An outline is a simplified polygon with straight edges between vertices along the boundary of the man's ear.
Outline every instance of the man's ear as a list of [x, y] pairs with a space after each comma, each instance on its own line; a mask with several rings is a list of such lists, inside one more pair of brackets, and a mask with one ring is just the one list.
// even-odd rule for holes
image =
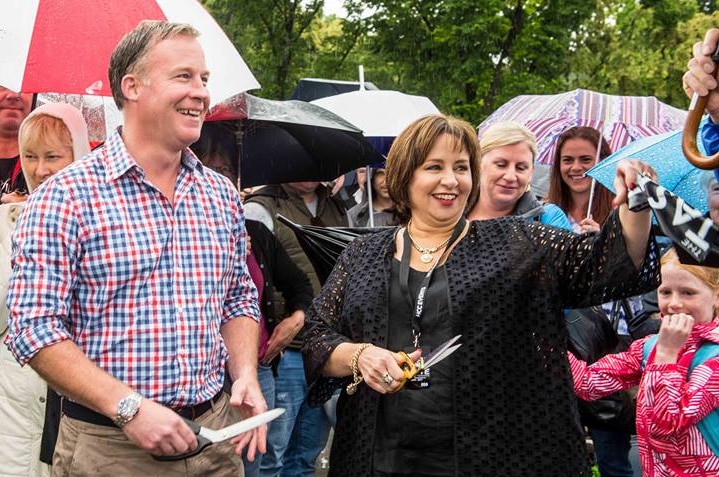
[[122, 77], [121, 84], [121, 88], [123, 95], [127, 101], [136, 101], [139, 94], [140, 79], [138, 75], [134, 74], [128, 74]]

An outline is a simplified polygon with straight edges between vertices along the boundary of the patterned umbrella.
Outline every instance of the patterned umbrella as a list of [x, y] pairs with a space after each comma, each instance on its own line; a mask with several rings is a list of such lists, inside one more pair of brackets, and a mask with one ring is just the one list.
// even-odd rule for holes
[[496, 122], [509, 120], [522, 123], [537, 136], [538, 155], [535, 162], [537, 166], [533, 181], [533, 187], [536, 193], [543, 195], [547, 193], [549, 172], [555, 152], [557, 139], [566, 129], [576, 126], [589, 126], [602, 131], [613, 152], [636, 139], [676, 130], [683, 127], [687, 112], [662, 103], [654, 97], [634, 96], [614, 96], [582, 89], [575, 90], [555, 95], [519, 95], [503, 105], [478, 126], [478, 133], [480, 137], [485, 129]]

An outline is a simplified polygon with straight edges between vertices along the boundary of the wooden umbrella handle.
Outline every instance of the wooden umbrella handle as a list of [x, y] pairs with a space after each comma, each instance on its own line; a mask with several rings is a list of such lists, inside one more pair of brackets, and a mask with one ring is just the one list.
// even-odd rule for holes
[[[708, 157], [702, 155], [697, 146], [696, 140], [697, 132], [709, 98], [709, 94], [698, 98], [694, 107], [688, 113], [685, 123], [682, 139], [682, 149], [685, 156], [692, 165], [701, 169], [710, 170], [719, 168], [719, 151], [713, 155]], [[711, 58], [715, 64], [715, 68], [712, 74], [716, 74], [716, 66], [719, 62], [719, 45]]]

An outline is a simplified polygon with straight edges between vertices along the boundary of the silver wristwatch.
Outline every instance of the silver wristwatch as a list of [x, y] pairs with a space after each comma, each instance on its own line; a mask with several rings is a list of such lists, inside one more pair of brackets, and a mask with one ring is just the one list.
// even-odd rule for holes
[[117, 426], [121, 428], [129, 422], [135, 417], [139, 410], [142, 398], [140, 394], [136, 393], [132, 393], [121, 400], [118, 404], [116, 417], [114, 421]]

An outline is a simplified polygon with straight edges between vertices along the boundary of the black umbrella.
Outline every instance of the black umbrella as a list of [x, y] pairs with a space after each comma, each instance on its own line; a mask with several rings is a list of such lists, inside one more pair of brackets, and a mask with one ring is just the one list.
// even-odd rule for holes
[[295, 234], [300, 245], [312, 264], [321, 283], [324, 283], [334, 267], [337, 260], [342, 252], [350, 242], [360, 235], [377, 232], [388, 227], [362, 228], [340, 227], [323, 227], [297, 224], [283, 216], [278, 214], [278, 220], [289, 227]]
[[361, 82], [326, 79], [306, 78], [301, 78], [298, 82], [296, 87], [289, 99], [305, 101], [311, 101], [325, 97], [349, 92], [358, 90], [361, 83], [367, 90], [375, 90], [380, 89], [370, 82], [359, 83]]
[[277, 101], [260, 98], [244, 93], [215, 107], [207, 120], [239, 120], [240, 172], [240, 182], [243, 187], [301, 181], [320, 181], [331, 180], [353, 169], [382, 161], [382, 157], [365, 138], [360, 130], [340, 117], [316, 105], [301, 101]]

